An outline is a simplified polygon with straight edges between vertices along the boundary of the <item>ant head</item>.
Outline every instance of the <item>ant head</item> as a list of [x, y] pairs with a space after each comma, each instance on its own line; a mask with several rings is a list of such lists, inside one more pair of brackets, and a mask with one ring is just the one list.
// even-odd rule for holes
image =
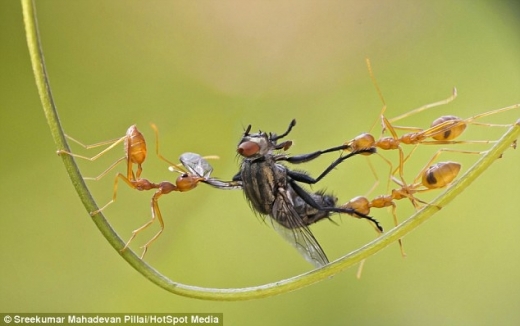
[[293, 119], [290, 124], [286, 132], [279, 136], [273, 133], [267, 133], [259, 131], [259, 133], [254, 134], [250, 134], [251, 124], [247, 127], [242, 138], [237, 147], [237, 152], [242, 156], [248, 158], [256, 158], [264, 156], [273, 150], [288, 150], [292, 144], [292, 141], [287, 141], [277, 144], [278, 140], [288, 135], [296, 123], [296, 120]]
[[177, 189], [178, 191], [183, 192], [188, 191], [193, 189], [197, 186], [199, 182], [204, 180], [204, 178], [197, 177], [187, 173], [183, 173], [177, 178], [175, 184], [176, 182]]

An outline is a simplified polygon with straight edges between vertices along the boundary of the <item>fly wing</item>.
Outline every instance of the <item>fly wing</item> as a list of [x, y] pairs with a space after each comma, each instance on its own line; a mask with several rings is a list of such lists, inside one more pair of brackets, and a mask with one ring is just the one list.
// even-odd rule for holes
[[180, 160], [184, 167], [191, 173], [205, 179], [209, 178], [214, 168], [200, 155], [195, 153], [188, 152], [184, 153], [180, 156]]
[[207, 161], [205, 158], [195, 153], [187, 152], [182, 154], [179, 158], [182, 164], [190, 173], [205, 179], [202, 182], [206, 183], [214, 187], [227, 190], [234, 189], [242, 189], [242, 181], [224, 181], [214, 178], [210, 178], [213, 168]]
[[271, 219], [273, 227], [282, 237], [298, 250], [299, 253], [309, 262], [318, 268], [323, 266], [329, 263], [328, 258], [308, 227], [303, 222], [301, 218], [295, 210], [294, 211], [293, 205], [285, 194], [279, 193], [274, 203], [272, 213]]

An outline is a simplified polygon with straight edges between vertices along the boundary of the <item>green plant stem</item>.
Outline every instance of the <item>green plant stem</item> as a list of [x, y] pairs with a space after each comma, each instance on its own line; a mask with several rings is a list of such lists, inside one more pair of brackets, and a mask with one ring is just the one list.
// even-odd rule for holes
[[[223, 289], [198, 287], [175, 282], [164, 276], [143, 261], [130, 250], [120, 251], [124, 246], [124, 242], [116, 233], [101, 213], [91, 217], [101, 232], [116, 251], [132, 266], [140, 273], [154, 283], [166, 290], [179, 295], [200, 299], [226, 301], [237, 300], [244, 300], [267, 297], [295, 290], [315, 283], [330, 277], [364, 260], [408, 234], [446, 205], [465, 189], [505, 151], [510, 147], [520, 134], [520, 122], [516, 122], [486, 154], [475, 164], [456, 182], [430, 204], [419, 211], [395, 228], [362, 247], [340, 258], [321, 268], [287, 279], [263, 285], [243, 288], [231, 288]], [[31, 0], [21, 0], [29, 52], [39, 94], [50, 129], [58, 150], [69, 150], [58, 116], [51, 92], [44, 61], [37, 25], [36, 15], [34, 4]], [[74, 159], [68, 155], [61, 156], [71, 181], [88, 212], [96, 211], [98, 208], [85, 184]]]

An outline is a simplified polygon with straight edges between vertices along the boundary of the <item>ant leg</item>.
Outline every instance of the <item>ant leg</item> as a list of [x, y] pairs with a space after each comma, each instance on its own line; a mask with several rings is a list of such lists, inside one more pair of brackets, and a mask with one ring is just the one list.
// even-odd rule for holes
[[[133, 240], [137, 235], [139, 233], [151, 225], [154, 221], [156, 216], [156, 212], [155, 208], [158, 207], [156, 200], [161, 194], [161, 190], [158, 190], [152, 198], [151, 206], [152, 208], [152, 218], [147, 222], [139, 228], [132, 231], [132, 235], [125, 245], [120, 251], [121, 252], [125, 251]], [[159, 212], [157, 216], [160, 221], [161, 225], [161, 230], [149, 241], [143, 246], [144, 248], [143, 252], [140, 258], [142, 259], [147, 250], [147, 246], [154, 240], [158, 237], [164, 228], [162, 217], [159, 210]]]
[[[367, 195], [371, 193], [377, 186], [379, 184], [379, 180], [377, 174], [377, 173], [372, 165], [369, 160], [369, 166], [372, 171], [372, 172], [376, 179], [376, 181], [375, 183], [367, 194]], [[376, 153], [385, 163], [389, 165], [390, 170], [389, 171], [389, 176], [392, 175], [393, 166], [392, 162], [379, 153]], [[390, 187], [390, 176], [387, 181], [387, 191], [389, 191]], [[368, 161], [370, 158], [367, 157]]]
[[[392, 200], [391, 204], [392, 208], [392, 213], [395, 227], [399, 226], [398, 225], [398, 221], [396, 211], [396, 206], [394, 202]], [[356, 279], [360, 279], [362, 274], [363, 269], [366, 259], [364, 259], [360, 262], [356, 275]], [[401, 238], [397, 240], [399, 245], [401, 255], [404, 259], [407, 256], [404, 250], [402, 239]]]
[[[152, 224], [154, 220], [152, 216], [152, 219], [139, 228], [132, 231], [132, 235], [125, 245], [120, 251], [121, 252], [125, 251], [129, 246], [138, 233], [145, 229], [150, 225]], [[146, 247], [140, 258], [142, 259], [142, 258], [146, 252]]]
[[473, 121], [480, 118], [498, 113], [507, 111], [513, 109], [520, 108], [520, 103], [518, 104], [517, 104], [502, 108], [478, 114], [465, 120], [468, 123], [479, 125], [489, 126], [493, 127], [497, 126], [498, 127], [509, 127], [512, 125], [510, 124], [506, 125], [494, 124], [489, 124], [474, 122]]
[[126, 136], [116, 139], [101, 142], [94, 144], [89, 145], [85, 145], [71, 137], [67, 135], [65, 135], [68, 139], [80, 145], [86, 149], [96, 148], [104, 145], [111, 144], [110, 146], [103, 150], [99, 153], [92, 157], [88, 157], [77, 154], [72, 153], [64, 150], [58, 150], [57, 153], [59, 155], [66, 154], [75, 157], [91, 161], [95, 161], [104, 154], [109, 151], [120, 143], [125, 140]]
[[[432, 158], [425, 167], [426, 168], [432, 163], [435, 158], [439, 156], [441, 152], [449, 152], [469, 154], [475, 154], [479, 155], [484, 154], [488, 151], [471, 151], [454, 149], [442, 148], [437, 151]], [[497, 142], [495, 141], [426, 141], [421, 143], [422, 144], [429, 145], [450, 144], [473, 143], [484, 144]], [[417, 144], [408, 155], [404, 159], [403, 164], [412, 156], [413, 152], [417, 149]], [[398, 170], [398, 169], [393, 170], [391, 175], [394, 175]]]
[[[406, 187], [407, 184], [404, 178], [404, 164], [405, 160], [404, 153], [401, 147], [398, 144], [397, 149], [399, 153], [399, 164], [398, 169], [401, 180]], [[399, 140], [399, 138], [394, 128], [388, 119], [382, 115], [381, 118], [385, 129], [388, 129], [391, 134], [393, 139], [398, 140]]]
[[[456, 99], [457, 95], [457, 89], [453, 87], [452, 95], [447, 98], [443, 100], [428, 104], [425, 105], [408, 112], [388, 120], [390, 121], [388, 122], [393, 123], [394, 122], [410, 116], [426, 110], [435, 107], [447, 104], [451, 102]], [[401, 130], [419, 131], [422, 129], [410, 127], [392, 126], [396, 129]]]
[[129, 180], [123, 175], [119, 172], [116, 176], [114, 181], [113, 194], [112, 200], [109, 201], [109, 202], [99, 209], [90, 213], [91, 217], [97, 214], [102, 211], [111, 204], [116, 201], [118, 184], [118, 179], [122, 179], [127, 185], [133, 189], [136, 189], [136, 186]]
[[[397, 208], [394, 202], [391, 203], [392, 208], [391, 209], [393, 217], [395, 227], [397, 227], [399, 224], [397, 217], [396, 208]], [[400, 249], [401, 255], [404, 259], [407, 256], [404, 250], [404, 249], [401, 237], [400, 239], [399, 237], [398, 242]]]
[[123, 161], [126, 157], [121, 157], [108, 168], [99, 175], [96, 177], [83, 177], [84, 180], [91, 180], [98, 181], [102, 178], [109, 172], [115, 168], [119, 163]]
[[87, 149], [110, 144], [109, 146], [93, 157], [88, 157], [63, 150], [58, 150], [58, 155], [66, 154], [75, 157], [91, 161], [94, 161], [122, 142], [125, 141], [125, 157], [120, 158], [107, 169], [96, 177], [85, 177], [84, 180], [99, 180], [103, 177], [116, 166], [126, 157], [127, 161], [127, 179], [132, 181], [136, 180], [133, 170], [133, 163], [138, 164], [137, 179], [139, 179], [142, 169], [141, 165], [146, 156], [146, 144], [143, 136], [137, 129], [135, 125], [133, 125], [128, 128], [124, 137], [118, 138], [113, 140], [105, 141], [91, 145], [85, 145], [77, 140], [67, 135], [65, 137]]
[[[59, 156], [65, 154], [74, 157], [84, 159], [90, 161], [94, 161], [109, 151], [120, 143], [125, 140], [126, 136], [116, 139], [102, 142], [90, 145], [85, 145], [71, 137], [66, 135], [67, 138], [76, 143], [82, 146], [87, 149], [94, 148], [105, 145], [112, 144], [103, 150], [99, 153], [92, 157], [88, 157], [70, 152], [63, 150], [58, 150], [57, 153]], [[99, 180], [103, 177], [120, 163], [125, 157], [120, 158], [107, 169], [100, 174], [96, 177], [84, 177], [84, 180]]]
[[[377, 123], [378, 121], [383, 122], [381, 118], [382, 118], [387, 107], [385, 100], [379, 87], [376, 79], [372, 69], [371, 63], [369, 59], [370, 58], [365, 59], [370, 78], [382, 103], [383, 103], [383, 107], [378, 118], [376, 119], [372, 125], [369, 130], [372, 130]], [[384, 133], [385, 128], [384, 124], [382, 130]]]
[[[164, 224], [162, 216], [159, 208], [158, 201], [159, 197], [163, 194], [162, 189], [160, 189], [153, 195], [151, 203], [152, 215], [152, 219], [142, 227], [137, 230], [133, 232], [135, 234], [140, 231], [147, 227], [157, 218], [160, 224], [160, 230], [146, 243], [142, 246], [143, 250], [142, 254], [140, 258], [142, 259], [146, 253], [149, 246], [161, 235], [164, 230]], [[131, 236], [134, 237], [135, 235]]]
[[[367, 196], [373, 192], [376, 189], [380, 182], [378, 175], [376, 171], [369, 158], [367, 156], [367, 163], [375, 179], [374, 183], [367, 193], [366, 192], [366, 196]], [[389, 182], [387, 187], [388, 188], [389, 186]], [[386, 160], [385, 158], [382, 159]]]
[[157, 239], [164, 229], [164, 223], [159, 209], [158, 200], [161, 195], [169, 193], [178, 189], [175, 185], [169, 182], [162, 182], [158, 184], [152, 183], [145, 179], [137, 180], [138, 184], [135, 189], [142, 190], [158, 189], [155, 193], [151, 200], [152, 218], [146, 223], [137, 229], [132, 231], [132, 235], [125, 245], [120, 251], [121, 253], [128, 248], [130, 244], [137, 235], [139, 233], [145, 229], [153, 223], [156, 217], [159, 221], [161, 228], [159, 232], [143, 246], [143, 252], [140, 257], [142, 260], [150, 244]]
[[186, 173], [185, 169], [179, 164], [176, 164], [170, 161], [160, 154], [159, 147], [159, 134], [157, 126], [155, 124], [151, 123], [150, 125], [152, 129], [153, 129], [155, 134], [156, 154], [159, 158], [167, 163], [177, 171], [177, 172]]
[[378, 84], [374, 74], [372, 68], [370, 61], [367, 57], [365, 60], [371, 80], [383, 105], [383, 107], [378, 118], [371, 126], [371, 131], [380, 119], [382, 126], [382, 133], [383, 135], [388, 128], [392, 133], [394, 138], [397, 139], [394, 129], [404, 130], [408, 130], [418, 132], [422, 130], [421, 128], [409, 127], [404, 127], [392, 126], [392, 123], [396, 121], [411, 115], [418, 113], [427, 109], [442, 105], [449, 103], [454, 100], [457, 96], [457, 92], [456, 88], [454, 88], [451, 96], [446, 99], [433, 103], [425, 105], [393, 119], [387, 119], [384, 115], [387, 108], [387, 105]]

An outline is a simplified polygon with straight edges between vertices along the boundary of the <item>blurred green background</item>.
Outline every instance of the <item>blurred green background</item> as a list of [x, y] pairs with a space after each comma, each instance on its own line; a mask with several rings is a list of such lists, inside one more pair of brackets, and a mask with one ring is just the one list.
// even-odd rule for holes
[[[153, 121], [160, 128], [162, 153], [173, 161], [184, 151], [221, 155], [221, 159], [213, 162], [216, 177], [229, 178], [238, 170], [235, 147], [245, 126], [281, 133], [293, 117], [299, 121], [291, 136], [294, 155], [337, 145], [369, 129], [383, 107], [370, 80], [364, 61], [369, 56], [391, 117], [449, 96], [455, 85], [460, 95], [453, 103], [401, 120], [402, 125], [425, 127], [442, 113], [466, 117], [520, 102], [520, 6], [513, 1], [287, 1], [281, 2], [243, 1], [50, 1], [37, 2], [38, 19], [53, 93], [66, 132], [87, 144], [122, 136], [130, 124], [137, 124], [148, 140], [150, 153], [143, 176], [156, 181], [175, 178], [153, 154], [153, 133], [148, 124]], [[0, 308], [2, 312], [224, 312], [225, 325], [519, 325], [520, 290], [519, 151], [510, 151], [459, 197], [403, 241], [409, 257], [402, 259], [396, 244], [367, 261], [361, 281], [355, 278], [355, 268], [302, 290], [270, 298], [245, 302], [207, 302], [172, 295], [158, 288], [132, 269], [105, 241], [82, 206], [66, 174], [47, 127], [32, 76], [22, 22], [21, 5], [16, 1], [0, 2], [1, 71], [0, 110], [2, 148], [0, 193], [2, 213], [0, 220]], [[238, 287], [264, 284], [308, 271], [311, 267], [269, 227], [252, 213], [241, 192], [217, 191], [203, 185], [193, 192], [164, 196], [160, 203], [166, 225], [165, 232], [151, 247], [145, 260], [166, 275], [179, 282], [208, 287]], [[331, 260], [337, 258], [375, 238], [374, 230], [364, 222], [343, 216], [334, 216], [339, 225], [323, 222], [311, 228]], [[105, 210], [106, 216], [124, 240], [149, 218], [150, 193], [121, 188], [117, 202]], [[333, 190], [342, 202], [367, 192], [375, 180], [363, 158], [354, 158], [343, 164], [315, 188]], [[78, 162], [85, 176], [95, 176], [123, 154], [121, 147], [95, 162]], [[406, 166], [406, 177], [411, 180], [437, 148], [423, 145]], [[114, 172], [101, 181], [89, 183], [99, 205], [106, 203], [111, 195]], [[506, 130], [472, 125], [463, 139], [497, 139]], [[378, 157], [372, 160], [382, 182], [372, 195], [385, 193], [388, 167]], [[316, 176], [335, 158], [334, 154], [300, 167]], [[478, 157], [446, 152], [438, 159], [463, 162], [465, 171]], [[513, 123], [520, 115], [518, 109], [482, 120], [497, 123]], [[390, 213], [384, 209], [372, 211], [388, 230], [393, 226]], [[401, 221], [414, 212], [407, 201], [397, 205]], [[156, 224], [151, 231], [139, 235], [134, 244], [135, 250], [158, 229]], [[483, 150], [488, 147], [464, 144], [462, 149]], [[73, 151], [87, 155], [96, 153], [74, 146]], [[395, 152], [383, 154], [395, 162]], [[427, 201], [438, 193], [421, 196]]]

